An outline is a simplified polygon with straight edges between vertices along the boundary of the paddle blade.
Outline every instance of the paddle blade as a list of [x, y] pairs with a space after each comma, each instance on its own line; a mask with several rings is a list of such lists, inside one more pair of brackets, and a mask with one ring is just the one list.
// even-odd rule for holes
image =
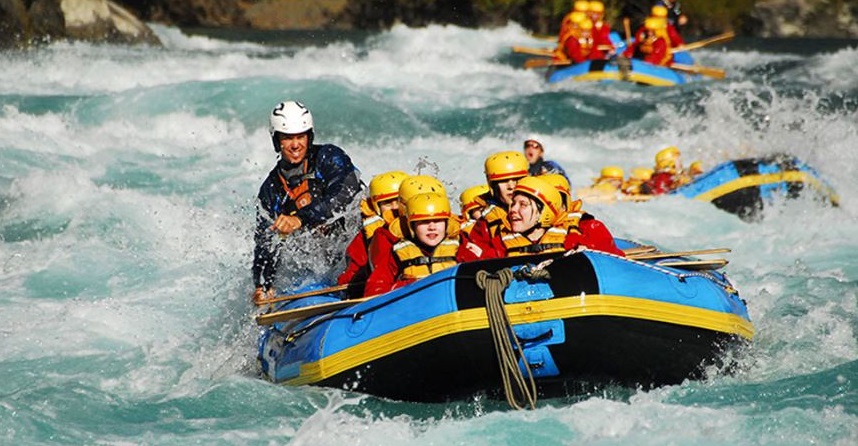
[[573, 63], [570, 61], [559, 61], [551, 59], [529, 59], [524, 63], [524, 67], [528, 69], [537, 68], [556, 66], [563, 66], [570, 65]]
[[513, 46], [512, 51], [516, 53], [527, 54], [531, 55], [549, 57], [553, 57], [554, 53], [553, 49], [537, 48], [526, 47], [518, 46]]
[[718, 43], [728, 41], [735, 37], [735, 33], [733, 31], [729, 31], [722, 34], [709, 38], [679, 46], [673, 49], [673, 51], [687, 51], [696, 49], [701, 48], [714, 43]]
[[682, 257], [698, 255], [713, 254], [728, 253], [732, 251], [728, 248], [714, 248], [710, 249], [694, 250], [689, 251], [671, 252], [666, 252], [652, 253], [654, 252], [627, 253], [627, 257], [637, 260], [646, 260], [668, 258]]
[[696, 74], [714, 78], [715, 79], [724, 79], [726, 76], [726, 71], [722, 69], [693, 65], [672, 64], [669, 68], [679, 71], [692, 74]]
[[697, 260], [661, 262], [656, 265], [689, 270], [712, 270], [719, 269], [727, 265], [729, 262], [725, 259], [715, 259], [711, 260]]

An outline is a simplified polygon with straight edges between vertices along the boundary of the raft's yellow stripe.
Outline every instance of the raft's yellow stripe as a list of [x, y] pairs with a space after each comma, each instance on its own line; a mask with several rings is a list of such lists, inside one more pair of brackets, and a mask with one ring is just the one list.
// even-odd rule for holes
[[744, 188], [757, 186], [781, 182], [799, 182], [806, 183], [816, 190], [825, 195], [836, 205], [839, 201], [839, 197], [835, 194], [826, 186], [821, 183], [818, 179], [806, 172], [800, 171], [788, 171], [768, 174], [762, 174], [743, 176], [735, 180], [721, 185], [694, 197], [694, 199], [709, 202], [720, 197]]
[[[576, 317], [599, 316], [615, 316], [649, 320], [693, 327], [737, 335], [749, 339], [754, 336], [754, 328], [750, 322], [736, 315], [710, 310], [631, 297], [608, 295], [587, 295], [505, 305], [506, 310], [513, 325]], [[468, 331], [489, 328], [485, 308], [476, 308], [449, 313], [388, 333], [331, 355], [316, 362], [301, 364], [299, 376], [286, 382], [292, 385], [299, 385], [317, 382], [341, 372], [368, 362], [446, 335]]]

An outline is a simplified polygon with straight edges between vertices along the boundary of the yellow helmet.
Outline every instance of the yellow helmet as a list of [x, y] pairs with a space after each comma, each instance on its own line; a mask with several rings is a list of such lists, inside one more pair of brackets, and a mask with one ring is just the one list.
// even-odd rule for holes
[[575, 11], [569, 15], [569, 19], [571, 23], [579, 23], [583, 21], [588, 18], [584, 12], [578, 11], [577, 10]]
[[689, 166], [689, 170], [692, 175], [697, 175], [703, 173], [704, 171], [701, 161], [693, 161]]
[[631, 170], [630, 178], [642, 181], [646, 181], [650, 180], [654, 172], [653, 169], [646, 167], [636, 167]]
[[385, 173], [379, 174], [373, 177], [369, 185], [369, 203], [375, 212], [380, 215], [379, 202], [398, 198], [400, 185], [410, 175], [401, 171], [391, 171]]
[[423, 193], [435, 193], [447, 197], [445, 186], [436, 178], [428, 175], [416, 175], [409, 177], [402, 181], [399, 188], [399, 199], [401, 204], [406, 205], [408, 200], [414, 196]]
[[587, 19], [579, 22], [578, 25], [579, 28], [586, 31], [592, 30], [593, 26], [593, 22], [591, 20]]
[[571, 187], [566, 177], [560, 174], [545, 174], [538, 177], [553, 186], [561, 194], [562, 200], [568, 211], [572, 198]]
[[677, 164], [681, 154], [678, 148], [674, 146], [670, 146], [663, 149], [658, 152], [655, 157], [656, 170], [664, 170], [669, 168], [674, 169], [678, 168]]
[[588, 5], [588, 9], [590, 12], [603, 13], [604, 13], [605, 9], [605, 4], [601, 1], [590, 1]]
[[493, 154], [488, 157], [485, 162], [485, 172], [486, 178], [489, 183], [525, 177], [528, 173], [529, 164], [523, 153], [512, 151], [506, 151]]
[[623, 169], [617, 166], [607, 166], [602, 168], [600, 172], [600, 179], [615, 179], [622, 180], [624, 177], [624, 173]]
[[573, 7], [574, 11], [583, 12], [585, 12], [589, 10], [589, 6], [590, 6], [589, 2], [585, 0], [578, 0], [574, 2]]
[[462, 216], [468, 218], [471, 211], [481, 206], [481, 204], [475, 200], [476, 198], [484, 194], [489, 193], [490, 189], [488, 185], [483, 184], [471, 187], [465, 190], [461, 193], [459, 198]]
[[668, 10], [665, 6], [661, 5], [656, 5], [651, 8], [651, 16], [653, 17], [666, 18], [668, 14]]
[[449, 219], [451, 216], [451, 210], [449, 200], [446, 196], [434, 193], [420, 193], [409, 198], [406, 204], [406, 209], [405, 214], [407, 222], [410, 228], [412, 223], [421, 221]]
[[560, 208], [562, 204], [562, 197], [559, 191], [551, 184], [538, 177], [528, 176], [520, 180], [516, 185], [513, 194], [525, 194], [541, 203], [543, 208], [539, 219], [540, 226], [545, 227], [551, 227], [558, 219], [561, 215]]
[[644, 27], [648, 30], [655, 30], [659, 29], [659, 21], [657, 18], [653, 17], [647, 17], [644, 22]]

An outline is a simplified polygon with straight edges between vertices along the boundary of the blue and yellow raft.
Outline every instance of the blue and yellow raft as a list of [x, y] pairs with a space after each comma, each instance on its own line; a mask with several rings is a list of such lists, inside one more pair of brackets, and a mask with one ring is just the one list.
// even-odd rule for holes
[[807, 193], [819, 200], [837, 206], [839, 202], [839, 197], [831, 185], [826, 182], [817, 171], [796, 157], [784, 154], [776, 154], [771, 156], [740, 159], [726, 162], [719, 165], [695, 178], [694, 181], [675, 190], [671, 193], [694, 199], [713, 203], [718, 208], [737, 215], [744, 220], [752, 221], [759, 219], [765, 207], [780, 198], [793, 199]]
[[[461, 264], [393, 291], [340, 310], [268, 326], [260, 337], [258, 355], [263, 376], [276, 383], [333, 387], [398, 400], [421, 402], [438, 402], [464, 399], [479, 393], [497, 397], [502, 391], [502, 376], [490, 326], [485, 294], [475, 279], [480, 271], [494, 273], [508, 268], [515, 277], [502, 294], [503, 305], [541, 397], [564, 396], [583, 385], [615, 384], [646, 387], [677, 383], [702, 376], [705, 366], [714, 365], [730, 369], [723, 352], [743, 346], [755, 333], [744, 302], [723, 273], [711, 270], [697, 271], [665, 265], [677, 259], [638, 261], [593, 251], [500, 259]], [[340, 300], [329, 296], [302, 299], [279, 308], [284, 310]], [[526, 371], [523, 359], [518, 359], [519, 370]], [[537, 269], [547, 275], [533, 275]]]

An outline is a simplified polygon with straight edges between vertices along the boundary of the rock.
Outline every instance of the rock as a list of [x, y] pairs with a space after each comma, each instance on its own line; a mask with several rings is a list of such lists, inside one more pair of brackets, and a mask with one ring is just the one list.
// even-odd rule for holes
[[160, 43], [152, 30], [126, 9], [108, 0], [33, 0], [28, 10], [24, 0], [0, 0], [0, 48], [23, 48], [35, 43], [50, 41], [56, 39], [66, 39], [113, 43], [134, 44], [142, 43], [159, 45]]
[[820, 37], [853, 38], [858, 37], [858, 6], [854, 5], [850, 6], [845, 1], [833, 0], [763, 0], [756, 3], [751, 15], [758, 23], [760, 27], [756, 35], [760, 37]]
[[352, 28], [351, 24], [337, 19], [348, 4], [348, 0], [294, 0], [287, 2], [279, 2], [275, 0], [262, 0], [251, 5], [243, 12], [251, 27], [256, 29], [275, 30], [291, 29], [295, 30], [343, 28]]

